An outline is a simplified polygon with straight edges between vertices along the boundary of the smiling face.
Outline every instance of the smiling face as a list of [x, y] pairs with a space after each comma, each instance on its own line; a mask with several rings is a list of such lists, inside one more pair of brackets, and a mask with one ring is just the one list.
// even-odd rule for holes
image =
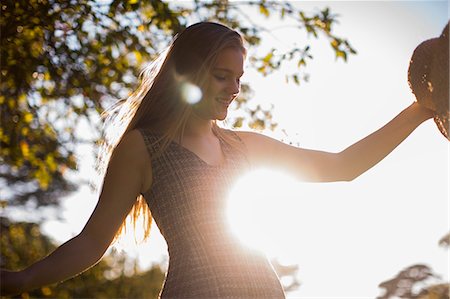
[[203, 92], [202, 100], [195, 106], [194, 110], [197, 115], [204, 119], [213, 120], [223, 120], [227, 117], [228, 108], [231, 103], [237, 96], [240, 90], [240, 78], [243, 74], [244, 54], [240, 49], [234, 48], [226, 48], [220, 52], [208, 75], [207, 84]]

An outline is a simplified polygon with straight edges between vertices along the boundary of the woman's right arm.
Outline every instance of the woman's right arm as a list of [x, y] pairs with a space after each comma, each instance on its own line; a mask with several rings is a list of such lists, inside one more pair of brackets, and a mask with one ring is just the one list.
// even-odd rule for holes
[[1, 295], [15, 294], [65, 280], [82, 272], [95, 264], [100, 260], [112, 241], [118, 229], [134, 204], [137, 197], [151, 182], [151, 163], [142, 136], [136, 129], [126, 134], [115, 150], [110, 160], [103, 184], [101, 193], [96, 207], [80, 234], [63, 244], [48, 256], [25, 269], [18, 272], [1, 271]]

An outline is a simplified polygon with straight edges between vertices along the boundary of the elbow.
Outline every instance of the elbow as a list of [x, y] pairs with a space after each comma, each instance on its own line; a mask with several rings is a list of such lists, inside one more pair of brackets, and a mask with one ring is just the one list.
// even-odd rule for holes
[[82, 234], [78, 235], [80, 248], [82, 248], [82, 252], [86, 255], [85, 257], [90, 265], [94, 265], [98, 263], [104, 255], [109, 247], [110, 243], [108, 243], [93, 237], [88, 234]]
[[359, 175], [348, 174], [340, 172], [337, 173], [333, 175], [325, 175], [321, 177], [318, 178], [317, 181], [322, 182], [350, 182], [356, 179]]
[[345, 176], [341, 179], [341, 181], [346, 182], [350, 182], [354, 181], [358, 176], [359, 178], [359, 175], [353, 174], [349, 174]]
[[328, 175], [324, 181], [331, 182], [351, 182], [353, 181], [361, 175], [361, 173], [352, 169], [347, 168], [343, 167], [337, 167], [336, 166], [335, 171], [329, 171]]
[[336, 178], [337, 177], [336, 181], [349, 182], [353, 181], [361, 175], [362, 174], [354, 169], [348, 168], [342, 168], [343, 170], [337, 172]]
[[319, 173], [315, 173], [315, 175], [309, 177], [309, 181], [318, 182], [350, 182], [357, 178], [359, 176], [357, 175], [339, 170], [333, 170], [329, 169]]
[[336, 181], [349, 182], [353, 181], [357, 178], [362, 174], [359, 167], [354, 162], [349, 160], [348, 156], [343, 152], [341, 152], [335, 155], [334, 166], [333, 168], [335, 169], [334, 173], [336, 178]]
[[353, 164], [349, 162], [346, 156], [342, 153], [328, 154], [317, 163], [308, 171], [307, 180], [317, 182], [349, 182], [354, 180], [361, 175], [360, 168], [353, 166]]

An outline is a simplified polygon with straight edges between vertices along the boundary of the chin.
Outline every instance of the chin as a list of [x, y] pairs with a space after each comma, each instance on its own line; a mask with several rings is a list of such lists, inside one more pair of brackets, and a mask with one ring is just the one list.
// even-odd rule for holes
[[227, 113], [223, 113], [218, 115], [214, 118], [217, 120], [222, 121], [226, 119], [227, 115]]

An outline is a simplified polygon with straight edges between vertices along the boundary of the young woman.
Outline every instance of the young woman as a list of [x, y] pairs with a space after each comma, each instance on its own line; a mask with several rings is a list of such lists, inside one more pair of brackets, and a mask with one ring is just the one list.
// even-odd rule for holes
[[[129, 100], [119, 114], [119, 120], [130, 119], [124, 132], [117, 141], [110, 139], [107, 149], [113, 154], [106, 156], [107, 168], [98, 204], [81, 233], [61, 246], [44, 259], [19, 272], [2, 271], [1, 284], [2, 294], [21, 292], [64, 280], [82, 272], [99, 261], [121, 227], [127, 214], [137, 215], [139, 209], [150, 211], [168, 245], [169, 266], [160, 298], [284, 298], [283, 289], [272, 267], [265, 257], [242, 246], [230, 233], [225, 220], [226, 195], [235, 180], [250, 167], [269, 164], [287, 169], [304, 180], [321, 182], [353, 180], [379, 162], [407, 137], [417, 126], [434, 115], [431, 111], [413, 103], [382, 128], [339, 153], [331, 153], [294, 147], [254, 132], [236, 132], [219, 128], [215, 120], [225, 120], [229, 104], [238, 96], [246, 51], [241, 36], [236, 32], [220, 24], [204, 22], [190, 26], [174, 39], [160, 67], [144, 76], [141, 86]], [[197, 91], [197, 102], [193, 101], [188, 90]]]

